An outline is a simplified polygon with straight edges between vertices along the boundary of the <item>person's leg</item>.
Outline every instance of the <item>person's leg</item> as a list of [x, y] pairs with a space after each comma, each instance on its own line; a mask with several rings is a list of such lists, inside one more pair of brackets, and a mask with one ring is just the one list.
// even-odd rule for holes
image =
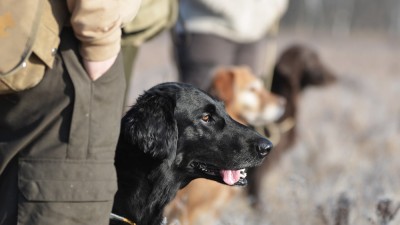
[[219, 66], [227, 66], [232, 65], [235, 46], [235, 44], [225, 39], [213, 35], [192, 33], [179, 36], [176, 51], [176, 58], [180, 75], [180, 81], [192, 84], [204, 90], [208, 90], [212, 80], [212, 73], [215, 68]]
[[266, 73], [267, 69], [267, 58], [266, 60], [267, 54], [267, 46], [268, 42], [267, 38], [266, 38], [261, 39], [261, 40], [249, 43], [241, 44], [240, 43], [238, 47], [235, 56], [235, 65], [246, 65], [250, 67], [254, 74], [260, 77], [265, 75], [264, 74]]

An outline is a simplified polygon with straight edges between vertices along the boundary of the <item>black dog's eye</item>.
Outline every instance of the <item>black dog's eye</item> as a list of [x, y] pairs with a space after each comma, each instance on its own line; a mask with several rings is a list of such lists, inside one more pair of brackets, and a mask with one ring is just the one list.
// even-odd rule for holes
[[201, 119], [205, 122], [208, 123], [210, 120], [210, 115], [206, 113], [204, 114], [203, 114]]

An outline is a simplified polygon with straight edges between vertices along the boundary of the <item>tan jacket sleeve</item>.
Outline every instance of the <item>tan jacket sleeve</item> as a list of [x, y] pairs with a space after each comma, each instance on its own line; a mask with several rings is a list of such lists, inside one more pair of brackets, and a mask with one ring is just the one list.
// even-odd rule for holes
[[100, 61], [108, 59], [118, 54], [120, 49], [121, 33], [121, 27], [132, 20], [136, 14], [140, 6], [141, 0], [67, 0], [69, 10], [71, 14], [71, 18], [70, 22], [73, 28], [75, 35], [81, 42], [80, 52], [83, 58], [89, 61]]

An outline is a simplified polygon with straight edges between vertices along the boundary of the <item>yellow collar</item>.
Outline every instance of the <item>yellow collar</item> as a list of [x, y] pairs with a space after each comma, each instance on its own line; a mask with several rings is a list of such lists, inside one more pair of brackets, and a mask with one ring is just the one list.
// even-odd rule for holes
[[131, 225], [135, 225], [137, 224], [128, 219], [121, 216], [117, 215], [113, 213], [110, 214], [110, 219], [112, 220], [116, 220], [124, 222]]
[[[124, 217], [117, 215], [113, 213], [110, 213], [110, 218], [111, 220], [115, 220], [119, 221], [124, 222], [131, 225], [135, 225], [137, 224], [128, 219]], [[167, 223], [167, 219], [168, 218], [164, 217], [162, 223], [161, 221], [161, 225], [166, 225]]]

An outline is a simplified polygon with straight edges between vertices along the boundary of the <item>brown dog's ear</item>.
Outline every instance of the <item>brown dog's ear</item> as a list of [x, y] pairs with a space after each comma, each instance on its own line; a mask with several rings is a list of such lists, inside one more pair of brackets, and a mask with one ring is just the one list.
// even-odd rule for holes
[[234, 73], [232, 69], [226, 68], [221, 68], [216, 70], [213, 81], [211, 86], [210, 93], [212, 95], [219, 98], [220, 100], [225, 102], [229, 102], [233, 100], [233, 91]]
[[301, 87], [304, 88], [308, 86], [321, 86], [330, 84], [336, 82], [336, 75], [328, 68], [326, 64], [322, 62], [322, 60], [316, 51], [311, 49], [307, 49], [308, 51], [304, 50], [304, 52], [302, 55], [302, 62], [304, 66], [303, 71], [301, 83]]

